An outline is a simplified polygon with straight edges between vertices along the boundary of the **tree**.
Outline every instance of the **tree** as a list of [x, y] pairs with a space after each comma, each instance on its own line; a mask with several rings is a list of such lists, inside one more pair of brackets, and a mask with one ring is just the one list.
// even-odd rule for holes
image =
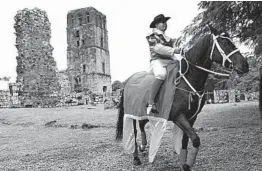
[[11, 79], [11, 77], [9, 77], [3, 76], [5, 77], [0, 77], [0, 80], [6, 81], [10, 81]]
[[244, 90], [248, 92], [255, 92], [259, 91], [260, 74], [259, 70], [260, 66], [261, 68], [260, 59], [254, 57], [256, 56], [250, 56], [248, 59], [249, 66], [250, 68], [249, 72], [240, 77], [239, 78], [238, 83], [236, 83], [236, 87], [235, 88], [240, 90]]
[[122, 88], [123, 86], [123, 84], [119, 81], [117, 80], [113, 82], [112, 87], [112, 91], [115, 91]]

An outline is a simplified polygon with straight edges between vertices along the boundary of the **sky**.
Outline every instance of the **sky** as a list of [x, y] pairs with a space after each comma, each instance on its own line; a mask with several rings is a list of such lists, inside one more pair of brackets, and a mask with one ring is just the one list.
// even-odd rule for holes
[[159, 14], [163, 14], [172, 18], [167, 22], [168, 26], [166, 33], [169, 37], [175, 38], [180, 36], [184, 27], [188, 25], [198, 12], [197, 3], [200, 1], [186, 0], [179, 1], [169, 0], [165, 0], [161, 1], [157, 0], [66, 0], [62, 1], [48, 0], [9, 0], [0, 6], [0, 19], [1, 23], [0, 30], [0, 77], [6, 76], [11, 78], [12, 83], [16, 81], [16, 72], [17, 60], [16, 62], [17, 50], [14, 45], [15, 43], [14, 17], [18, 11], [27, 8], [31, 9], [36, 7], [46, 11], [51, 25], [51, 38], [50, 42], [54, 49], [53, 56], [56, 62], [58, 70], [63, 70], [67, 68], [67, 56], [66, 51], [67, 47], [66, 20], [67, 13], [71, 10], [88, 7], [93, 7], [107, 16], [108, 40], [110, 57], [111, 79], [112, 83], [116, 80], [123, 81], [136, 72], [147, 70], [149, 66], [150, 53], [148, 44], [145, 37], [152, 31], [149, 26], [154, 17]]

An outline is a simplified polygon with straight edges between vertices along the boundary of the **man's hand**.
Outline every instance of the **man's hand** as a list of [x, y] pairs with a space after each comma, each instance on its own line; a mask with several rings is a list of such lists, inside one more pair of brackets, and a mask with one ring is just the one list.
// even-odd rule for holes
[[183, 58], [184, 57], [180, 54], [174, 54], [173, 60], [176, 60], [181, 61]]

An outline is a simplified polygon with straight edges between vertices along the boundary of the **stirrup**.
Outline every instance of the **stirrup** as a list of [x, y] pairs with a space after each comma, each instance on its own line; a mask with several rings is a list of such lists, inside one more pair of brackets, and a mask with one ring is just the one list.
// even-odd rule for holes
[[147, 109], [147, 114], [149, 115], [150, 114], [152, 110], [153, 104], [148, 104]]

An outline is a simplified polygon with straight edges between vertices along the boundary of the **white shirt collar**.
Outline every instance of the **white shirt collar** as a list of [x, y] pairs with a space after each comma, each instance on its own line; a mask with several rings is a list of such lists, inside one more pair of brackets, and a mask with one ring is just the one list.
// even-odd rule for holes
[[156, 28], [154, 28], [153, 31], [154, 33], [163, 34], [164, 35], [166, 33]]

